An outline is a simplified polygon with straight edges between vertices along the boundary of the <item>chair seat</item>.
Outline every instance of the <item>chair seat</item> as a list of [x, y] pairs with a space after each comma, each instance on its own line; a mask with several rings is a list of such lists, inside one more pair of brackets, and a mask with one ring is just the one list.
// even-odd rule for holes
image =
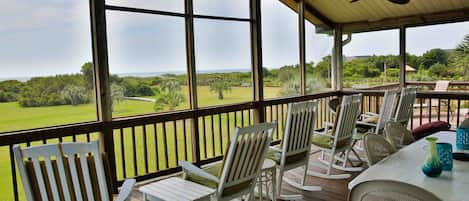
[[[278, 166], [280, 163], [281, 157], [281, 153], [280, 151], [269, 147], [269, 148], [266, 154], [266, 158], [273, 160]], [[280, 146], [275, 146], [278, 148], [280, 148]]]
[[323, 148], [330, 149], [332, 148], [331, 143], [333, 139], [327, 136], [321, 135], [313, 135], [312, 140], [312, 144], [314, 144], [316, 146]]
[[[186, 176], [186, 179], [193, 182], [206, 186], [213, 188], [217, 188], [218, 184], [215, 182], [189, 172], [188, 172]], [[219, 177], [219, 175], [223, 166], [222, 167], [222, 163], [217, 163], [203, 168], [203, 170], [212, 175]]]
[[355, 133], [353, 136], [353, 139], [356, 140], [362, 140], [364, 135], [365, 135], [365, 133], [357, 132], [359, 133]]

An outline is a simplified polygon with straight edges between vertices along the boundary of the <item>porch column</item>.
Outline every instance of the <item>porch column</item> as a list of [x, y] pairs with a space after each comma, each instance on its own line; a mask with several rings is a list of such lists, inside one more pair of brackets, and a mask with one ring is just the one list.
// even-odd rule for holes
[[332, 89], [335, 90], [342, 90], [343, 86], [343, 55], [342, 50], [343, 46], [342, 35], [342, 29], [340, 25], [336, 25], [334, 29], [334, 44], [332, 58], [332, 73], [331, 71], [332, 77], [331, 81], [332, 83]]
[[257, 104], [256, 108], [253, 115], [255, 123], [260, 123], [265, 121], [265, 113], [264, 106], [261, 104], [264, 98], [263, 87], [263, 74], [262, 51], [262, 44], [261, 9], [261, 5], [260, 0], [250, 0], [250, 17], [251, 21], [250, 23], [251, 45], [251, 52], [252, 72], [253, 94], [254, 100]]
[[[186, 15], [185, 20], [185, 24], [186, 32], [185, 30], [186, 42], [187, 74], [189, 93], [189, 97], [190, 109], [197, 109], [198, 107], [197, 95], [196, 72], [195, 53], [194, 30], [193, 5], [193, 0], [185, 0], [185, 13]], [[190, 125], [191, 129], [192, 153], [192, 158], [195, 163], [200, 162], [200, 148], [199, 137], [198, 116], [191, 118]]]
[[305, 39], [305, 26], [304, 15], [305, 5], [304, 0], [300, 0], [298, 3], [298, 19], [299, 27], [298, 25], [299, 33], [299, 56], [300, 82], [300, 95], [306, 95], [306, 70]]
[[399, 83], [401, 88], [406, 86], [406, 69], [405, 71], [406, 65], [406, 30], [404, 26], [401, 26], [399, 30], [399, 52], [400, 56], [399, 63], [400, 68], [399, 75]]
[[95, 90], [97, 109], [98, 121], [103, 122], [103, 128], [99, 136], [101, 150], [107, 154], [109, 161], [110, 168], [111, 184], [113, 192], [117, 192], [117, 178], [115, 164], [115, 159], [114, 144], [112, 124], [112, 104], [110, 84], [107, 45], [107, 39], [105, 7], [105, 0], [95, 0], [90, 2], [90, 13], [93, 51], [93, 58], [95, 82]]

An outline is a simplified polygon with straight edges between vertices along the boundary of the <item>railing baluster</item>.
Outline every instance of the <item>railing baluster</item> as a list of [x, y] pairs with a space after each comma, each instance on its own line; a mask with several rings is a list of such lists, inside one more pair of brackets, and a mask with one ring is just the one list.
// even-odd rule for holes
[[250, 109], [245, 111], [248, 113], [248, 122], [249, 124], [247, 125], [252, 125], [251, 120], [251, 110]]
[[75, 142], [76, 142], [76, 135], [73, 135], [72, 137], [72, 141]]
[[127, 178], [126, 173], [126, 163], [125, 156], [124, 139], [124, 133], [123, 128], [120, 128], [120, 144], [121, 154], [122, 168], [123, 174], [123, 178]]
[[162, 135], [163, 134], [164, 153], [165, 159], [165, 168], [168, 168], [169, 166], [168, 148], [167, 140], [166, 123], [167, 122], [163, 122], [162, 125], [163, 131]]
[[423, 125], [422, 124], [423, 109], [424, 100], [423, 102], [424, 99], [420, 98], [420, 108], [419, 123], [420, 123], [419, 126]]
[[183, 124], [183, 131], [184, 141], [183, 139], [184, 144], [183, 148], [184, 154], [184, 160], [188, 161], [188, 152], [187, 154], [188, 150], [187, 147], [188, 143], [187, 141], [186, 126], [186, 119], [181, 120], [184, 122], [182, 122]]
[[155, 150], [156, 166], [156, 171], [160, 170], [159, 165], [159, 159], [158, 142], [158, 135], [157, 137], [158, 133], [158, 128], [156, 123], [153, 124], [154, 130], [154, 136]]
[[280, 116], [279, 107], [283, 107], [283, 104], [278, 104], [280, 105], [276, 105], [276, 111], [275, 109], [276, 115], [275, 115], [277, 122], [277, 131], [279, 134], [280, 136], [280, 132], [283, 132], [283, 128], [282, 130], [280, 126], [282, 124], [283, 120], [281, 120], [279, 116]]
[[86, 141], [89, 142], [90, 142], [90, 134], [88, 131], [86, 134]]
[[177, 130], [177, 122], [175, 121], [173, 121], [173, 126], [174, 142], [175, 144], [174, 145], [175, 151], [174, 149], [175, 153], [175, 162], [176, 166], [177, 166], [179, 159], [178, 145]]
[[438, 98], [438, 107], [437, 111], [438, 109], [437, 118], [439, 122], [440, 120], [440, 118], [441, 114], [440, 116], [441, 110], [441, 100], [442, 99]]
[[428, 116], [428, 122], [431, 122], [432, 120], [432, 100], [430, 97], [428, 110], [428, 114], [429, 118]]
[[450, 123], [450, 116], [451, 110], [450, 106], [451, 104], [451, 99], [448, 98], [447, 101], [447, 122]]
[[148, 162], [148, 153], [147, 140], [146, 125], [144, 125], [146, 124], [142, 125], [143, 136], [144, 154], [145, 171], [145, 173], [149, 173]]
[[233, 112], [234, 114], [234, 127], [238, 127], [237, 118], [237, 112]]
[[136, 147], [136, 141], [135, 128], [133, 125], [131, 128], [132, 140], [133, 162], [134, 172], [134, 176], [137, 176], [138, 174], [137, 154]]
[[244, 113], [244, 110], [242, 110], [240, 111], [241, 115], [241, 123], [242, 127], [245, 127]]
[[224, 149], [223, 144], [223, 139], [222, 124], [222, 114], [220, 114], [222, 113], [218, 114], [218, 120], [219, 136], [220, 151], [220, 155], [223, 155], [224, 150], [223, 147]]
[[230, 112], [226, 113], [227, 119], [227, 126], [228, 140], [228, 144], [230, 143], [231, 139], [231, 134], [230, 129], [231, 131], [230, 126], [230, 113], [228, 113]]
[[216, 153], [215, 139], [214, 124], [214, 120], [213, 115], [210, 115], [211, 127], [211, 133], [212, 149], [212, 157], [216, 156], [216, 155], [215, 151]]
[[208, 158], [207, 154], [208, 156], [207, 149], [207, 142], [206, 131], [206, 127], [205, 116], [201, 117], [202, 119], [202, 123], [203, 135], [202, 135], [204, 147], [204, 159], [207, 159]]
[[455, 127], [459, 127], [460, 122], [459, 124], [460, 118], [460, 113], [461, 99], [458, 99], [457, 104], [457, 121], [456, 119], [457, 123], [456, 121], [457, 126]]

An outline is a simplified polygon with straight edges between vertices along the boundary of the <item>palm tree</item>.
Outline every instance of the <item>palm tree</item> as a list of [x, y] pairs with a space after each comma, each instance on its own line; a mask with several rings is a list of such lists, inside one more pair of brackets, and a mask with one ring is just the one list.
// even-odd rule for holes
[[466, 35], [461, 43], [457, 46], [455, 50], [456, 53], [455, 58], [456, 56], [456, 61], [455, 63], [458, 68], [462, 69], [465, 73], [468, 79], [469, 79], [469, 34], [467, 35]]
[[229, 83], [225, 80], [220, 78], [218, 78], [210, 84], [210, 91], [218, 94], [218, 98], [219, 100], [223, 100], [224, 98], [224, 94], [222, 94], [226, 91], [231, 91], [231, 87]]
[[185, 97], [181, 91], [181, 87], [179, 83], [173, 78], [169, 78], [171, 79], [164, 79], [160, 85], [160, 89], [156, 90], [154, 109], [156, 112], [163, 111], [171, 111], [175, 109], [175, 108], [185, 101]]

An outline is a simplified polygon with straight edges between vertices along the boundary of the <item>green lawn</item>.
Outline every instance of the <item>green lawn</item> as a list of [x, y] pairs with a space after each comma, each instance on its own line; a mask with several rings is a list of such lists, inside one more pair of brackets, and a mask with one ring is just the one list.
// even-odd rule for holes
[[[95, 104], [90, 104], [75, 106], [58, 106], [27, 108], [20, 107], [19, 103], [14, 102], [10, 103], [0, 103], [0, 110], [2, 114], [0, 117], [0, 132], [4, 132], [50, 126], [52, 126], [96, 120], [96, 109]], [[164, 169], [166, 165], [164, 153], [167, 149], [168, 155], [168, 167], [174, 167], [178, 163], [175, 159], [175, 144], [177, 139], [179, 160], [185, 159], [184, 151], [187, 150], [188, 156], [187, 160], [191, 160], [191, 140], [188, 134], [184, 139], [183, 125], [182, 121], [176, 122], [176, 135], [174, 135], [174, 130], [172, 122], [166, 125], [166, 143], [163, 139], [163, 124], [157, 125], [158, 160], [159, 169]], [[200, 144], [202, 153], [202, 157], [209, 157], [213, 156], [212, 149], [215, 155], [220, 155], [223, 151], [219, 145], [221, 140], [225, 149], [228, 139], [228, 129], [230, 129], [231, 134], [234, 127], [234, 115], [232, 112], [229, 117], [231, 127], [227, 128], [227, 115], [214, 116], [213, 122], [213, 134], [212, 131], [211, 118], [206, 116], [206, 136], [201, 135]], [[198, 87], [199, 106], [209, 106], [243, 102], [252, 100], [252, 88], [235, 87], [229, 92], [225, 92], [225, 100], [218, 100], [216, 94], [209, 91], [208, 87]], [[153, 126], [146, 126], [147, 138], [148, 159], [144, 158], [144, 152], [143, 127], [136, 127], [135, 137], [136, 141], [136, 151], [138, 167], [137, 174], [142, 174], [145, 170], [144, 161], [148, 160], [148, 167], [150, 171], [156, 171], [156, 161], [154, 131]], [[0, 200], [13, 200], [12, 190], [10, 162], [8, 147], [0, 147], [0, 186]], [[153, 111], [153, 103], [136, 101], [124, 101], [116, 106], [113, 115], [115, 117], [152, 113]], [[133, 176], [134, 168], [131, 163], [133, 160], [133, 152], [131, 128], [124, 129], [124, 155], [126, 163], [126, 170], [127, 176]], [[122, 178], [123, 174], [120, 145], [121, 140], [119, 130], [115, 131], [116, 153], [116, 157], [118, 177]], [[264, 88], [265, 98], [272, 98], [277, 96], [279, 88]], [[241, 114], [238, 113], [236, 124], [241, 125]], [[188, 108], [188, 104], [184, 103], [178, 109], [183, 109]], [[79, 136], [78, 141], [86, 141], [85, 136]], [[203, 133], [202, 118], [200, 124], [200, 133]], [[184, 140], [188, 142], [187, 147], [183, 147]], [[244, 122], [248, 122], [246, 112]], [[65, 138], [64, 141], [71, 141], [71, 138]], [[187, 88], [183, 88], [183, 92], [187, 92]], [[186, 134], [190, 133], [187, 126]], [[92, 138], [98, 137], [93, 133]], [[219, 125], [223, 125], [221, 129], [221, 135]], [[52, 139], [50, 142], [57, 141]], [[212, 147], [216, 147], [214, 151]], [[222, 122], [218, 123], [220, 119]]]

